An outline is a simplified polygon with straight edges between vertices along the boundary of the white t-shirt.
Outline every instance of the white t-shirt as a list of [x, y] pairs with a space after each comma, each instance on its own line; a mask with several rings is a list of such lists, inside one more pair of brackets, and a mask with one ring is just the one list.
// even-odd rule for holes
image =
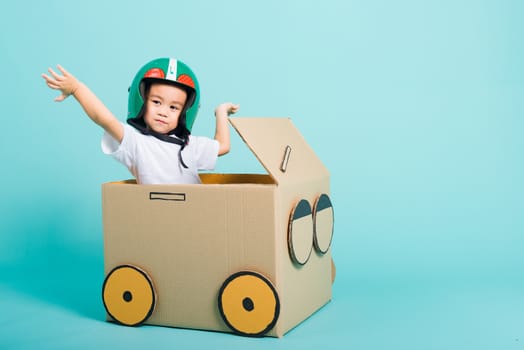
[[111, 156], [126, 166], [136, 179], [138, 184], [164, 184], [201, 183], [197, 170], [214, 170], [218, 156], [219, 145], [218, 141], [209, 138], [190, 135], [189, 142], [181, 152], [182, 158], [188, 169], [184, 168], [179, 160], [180, 145], [160, 140], [150, 135], [144, 135], [130, 125], [124, 124], [124, 135], [121, 145], [109, 133], [104, 133], [101, 143], [102, 151]]

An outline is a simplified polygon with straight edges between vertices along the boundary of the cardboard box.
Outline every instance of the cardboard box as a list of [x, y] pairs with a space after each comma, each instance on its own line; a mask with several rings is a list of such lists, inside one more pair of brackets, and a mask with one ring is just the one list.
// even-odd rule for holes
[[280, 337], [330, 301], [332, 293], [331, 241], [333, 232], [333, 210], [329, 196], [329, 172], [288, 118], [231, 118], [230, 122], [269, 174], [201, 174], [202, 185], [138, 185], [132, 180], [102, 184], [102, 189], [106, 279], [103, 288], [103, 300], [110, 319], [128, 325], [147, 324], [237, 333], [248, 336], [271, 336]]

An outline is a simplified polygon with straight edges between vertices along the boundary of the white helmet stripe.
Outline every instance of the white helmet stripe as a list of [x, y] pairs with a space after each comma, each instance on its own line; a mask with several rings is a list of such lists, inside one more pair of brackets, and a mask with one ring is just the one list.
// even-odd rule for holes
[[166, 79], [176, 81], [177, 77], [177, 60], [175, 59], [170, 58], [169, 61], [168, 70], [166, 75]]

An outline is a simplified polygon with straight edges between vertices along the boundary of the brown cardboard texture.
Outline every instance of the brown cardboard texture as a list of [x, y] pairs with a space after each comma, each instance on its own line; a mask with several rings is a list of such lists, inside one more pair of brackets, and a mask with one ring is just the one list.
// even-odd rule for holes
[[230, 122], [269, 174], [201, 174], [202, 185], [138, 185], [132, 180], [102, 184], [105, 268], [106, 279], [103, 288], [103, 300], [110, 319], [126, 325], [148, 324], [238, 333], [247, 336], [271, 336], [280, 337], [330, 301], [332, 280], [331, 245], [333, 230], [333, 210], [329, 195], [329, 173], [310, 147], [288, 118], [231, 118]]

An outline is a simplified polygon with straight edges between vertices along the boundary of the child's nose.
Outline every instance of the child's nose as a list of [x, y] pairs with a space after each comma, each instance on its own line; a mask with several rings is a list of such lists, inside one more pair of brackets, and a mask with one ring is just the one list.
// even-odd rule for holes
[[168, 114], [169, 108], [167, 107], [162, 107], [160, 110], [160, 114], [163, 116], [167, 116]]

